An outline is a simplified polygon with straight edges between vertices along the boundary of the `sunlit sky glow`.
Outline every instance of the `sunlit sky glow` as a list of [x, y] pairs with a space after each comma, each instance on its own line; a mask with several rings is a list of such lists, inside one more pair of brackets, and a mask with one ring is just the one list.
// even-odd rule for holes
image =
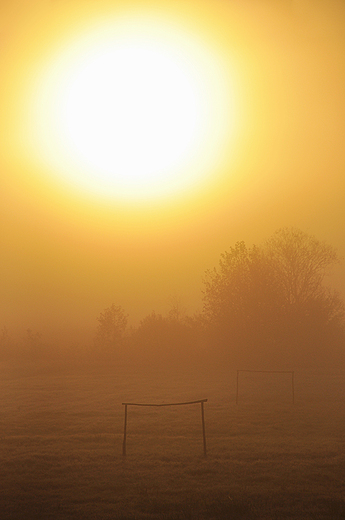
[[[345, 4], [339, 0], [258, 0], [125, 1], [116, 3], [106, 0], [2, 0], [0, 7], [0, 111], [0, 192], [2, 299], [0, 303], [0, 325], [50, 331], [92, 328], [100, 311], [112, 304], [124, 306], [134, 323], [151, 311], [167, 312], [171, 295], [176, 295], [191, 314], [200, 308], [203, 272], [217, 264], [220, 254], [238, 240], [258, 243], [282, 226], [295, 226], [333, 244], [345, 256], [344, 226], [345, 218], [345, 97]], [[345, 294], [345, 278], [340, 266], [336, 280], [339, 290]]]
[[64, 50], [52, 57], [35, 86], [35, 101], [31, 105], [31, 117], [29, 123], [38, 129], [32, 144], [33, 152], [44, 156], [58, 174], [75, 186], [95, 194], [113, 198], [142, 199], [171, 195], [184, 188], [190, 188], [211, 173], [232, 133], [236, 114], [231, 86], [223, 72], [220, 58], [195, 35], [190, 35], [164, 18], [133, 15], [91, 28], [75, 42], [66, 43]]

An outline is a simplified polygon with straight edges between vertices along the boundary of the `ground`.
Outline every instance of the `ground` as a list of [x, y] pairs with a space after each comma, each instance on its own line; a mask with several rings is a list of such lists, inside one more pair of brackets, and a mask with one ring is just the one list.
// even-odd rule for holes
[[[1, 381], [1, 467], [0, 516], [2, 520], [48, 520], [90, 519], [155, 520], [251, 519], [339, 520], [345, 518], [345, 392], [345, 379], [341, 373], [295, 372], [295, 404], [291, 403], [291, 379], [283, 375], [241, 374], [238, 405], [236, 402], [236, 367], [231, 371], [212, 375], [206, 373], [180, 376], [79, 373], [4, 375]], [[195, 400], [206, 398], [205, 409], [207, 458], [203, 453], [200, 405], [153, 408], [128, 407], [127, 456], [122, 455], [124, 416], [123, 402], [152, 402], [157, 403]]]

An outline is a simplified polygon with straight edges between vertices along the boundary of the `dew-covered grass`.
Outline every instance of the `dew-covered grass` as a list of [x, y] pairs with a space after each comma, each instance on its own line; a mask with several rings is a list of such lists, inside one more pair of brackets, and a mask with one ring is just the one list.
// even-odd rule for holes
[[[241, 375], [239, 402], [236, 406], [236, 369], [226, 374], [183, 376], [104, 374], [35, 375], [3, 377], [1, 381], [1, 457], [0, 516], [1, 520], [60, 519], [126, 519], [130, 520], [157, 519], [252, 519], [339, 520], [345, 517], [345, 377], [341, 374], [320, 374], [303, 372], [295, 374], [295, 404], [292, 403], [288, 377]], [[194, 400], [208, 398], [205, 408], [207, 458], [203, 454], [203, 446], [200, 405], [152, 408], [128, 407], [127, 456], [122, 455], [124, 416], [123, 402], [163, 403]]]

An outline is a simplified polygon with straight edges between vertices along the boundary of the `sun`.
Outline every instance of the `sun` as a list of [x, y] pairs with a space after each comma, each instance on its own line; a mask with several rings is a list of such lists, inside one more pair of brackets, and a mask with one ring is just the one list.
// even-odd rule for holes
[[235, 117], [234, 102], [219, 58], [198, 38], [186, 33], [175, 24], [142, 18], [137, 19], [115, 20], [89, 31], [59, 52], [45, 69], [34, 106], [36, 148], [58, 178], [74, 187], [97, 196], [138, 201], [170, 196], [190, 189], [203, 182], [219, 159], [232, 131]]
[[133, 40], [98, 50], [93, 57], [81, 62], [61, 92], [58, 121], [61, 133], [66, 138], [66, 146], [85, 166], [96, 174], [96, 182], [108, 190], [116, 187], [133, 195], [144, 196], [153, 191], [170, 189], [176, 178], [175, 172], [188, 160], [188, 155], [200, 137], [204, 109], [194, 79], [172, 53], [146, 42]]

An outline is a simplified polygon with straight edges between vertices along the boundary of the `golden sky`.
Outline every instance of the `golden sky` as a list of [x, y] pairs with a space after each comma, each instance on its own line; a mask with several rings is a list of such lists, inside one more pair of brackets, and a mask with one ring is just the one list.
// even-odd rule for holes
[[[238, 240], [258, 243], [282, 226], [295, 226], [333, 244], [345, 257], [345, 1], [297, 0], [128, 1], [124, 2], [57, 0], [2, 0], [0, 8], [0, 162], [1, 276], [0, 327], [37, 329], [48, 335], [49, 331], [90, 330], [96, 326], [96, 316], [113, 302], [125, 308], [133, 324], [152, 311], [167, 313], [171, 296], [179, 298], [190, 314], [200, 309], [203, 271], [217, 264], [221, 252]], [[165, 95], [170, 100], [179, 88], [182, 93], [178, 101], [181, 111], [163, 112], [177, 124], [170, 140], [175, 146], [166, 150], [159, 132], [147, 143], [144, 117], [139, 141], [133, 141], [133, 155], [126, 151], [131, 169], [119, 162], [97, 164], [97, 152], [106, 157], [109, 150], [102, 147], [107, 134], [100, 134], [100, 149], [92, 148], [100, 133], [90, 133], [85, 142], [81, 138], [91, 116], [82, 104], [82, 123], [70, 108], [58, 132], [63, 85], [70, 85], [78, 67], [104, 43], [113, 31], [130, 30], [129, 40], [135, 55], [158, 56], [158, 61], [147, 61], [145, 67], [154, 72], [173, 60], [173, 68], [166, 68], [168, 83], [162, 83], [162, 90], [173, 82], [176, 87]], [[103, 174], [123, 168], [127, 177], [142, 169], [141, 178], [134, 177], [122, 192], [118, 185], [102, 185]], [[92, 76], [102, 77], [104, 70], [90, 68], [91, 73], [78, 83], [71, 107], [76, 107], [88, 88], [94, 88]], [[65, 149], [64, 132], [70, 132], [83, 157], [79, 160], [73, 147]], [[146, 175], [155, 168], [158, 187], [146, 193]], [[344, 265], [334, 279], [345, 296]], [[146, 166], [142, 158], [152, 143], [162, 156], [152, 153]], [[96, 158], [89, 172], [87, 162], [92, 152]], [[92, 176], [86, 190], [83, 178], [84, 172]], [[173, 58], [165, 61], [165, 46], [171, 50]], [[172, 178], [160, 175], [168, 169]], [[159, 74], [152, 81], [159, 85]], [[138, 151], [143, 141], [146, 150]], [[133, 83], [142, 83], [135, 75]], [[154, 117], [161, 123], [159, 111]]]

